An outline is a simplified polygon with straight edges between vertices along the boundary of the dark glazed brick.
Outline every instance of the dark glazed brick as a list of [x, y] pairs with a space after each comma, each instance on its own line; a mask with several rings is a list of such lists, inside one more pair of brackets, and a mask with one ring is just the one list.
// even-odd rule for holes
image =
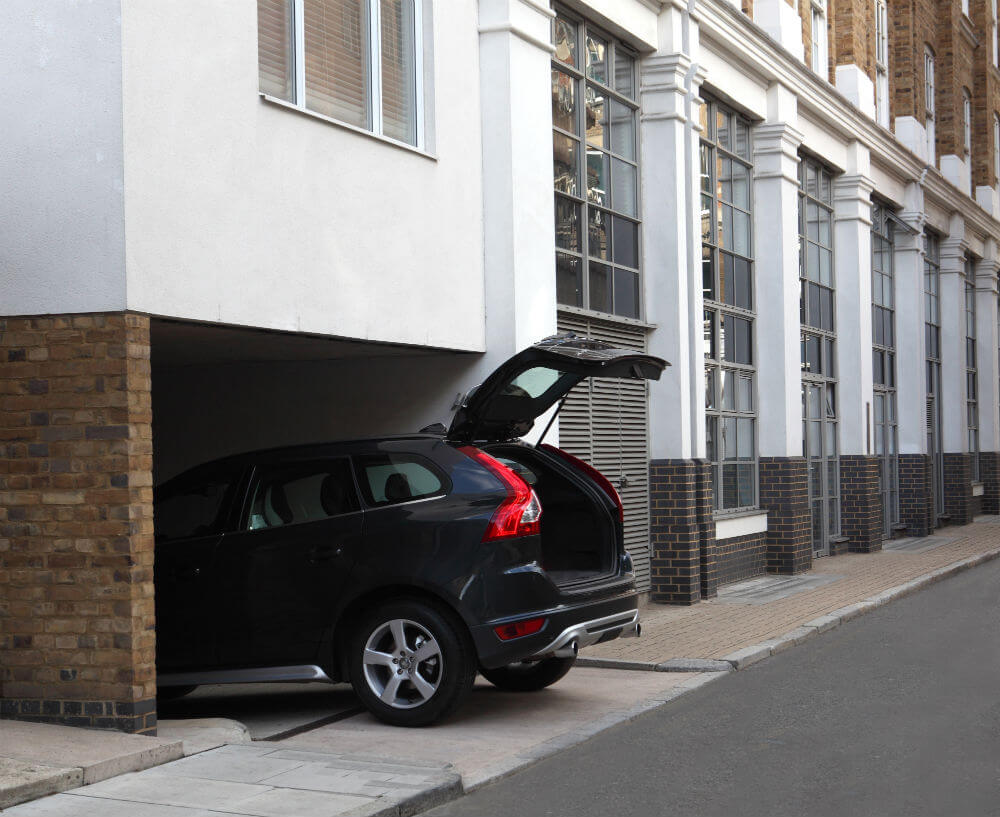
[[769, 457], [760, 459], [760, 508], [768, 512], [768, 530], [765, 541], [766, 549], [766, 568], [769, 573], [796, 574], [812, 568], [811, 528], [808, 500], [807, 468], [805, 459], [800, 457], [775, 458]]
[[12, 349], [8, 350], [7, 357], [8, 362], [17, 362], [26, 361], [26, 349]]
[[1000, 455], [996, 452], [981, 452], [980, 457], [980, 474], [984, 489], [981, 506], [981, 513], [995, 515], [1000, 513]]
[[933, 490], [933, 477], [931, 457], [923, 454], [900, 454], [899, 459], [899, 489], [900, 523], [906, 526], [905, 534], [909, 536], [922, 537], [927, 535], [937, 526], [934, 512], [935, 502]]
[[840, 549], [831, 544], [831, 556], [845, 551], [868, 553], [881, 551], [883, 535], [881, 515], [881, 494], [879, 488], [879, 471], [881, 463], [878, 457], [861, 455], [843, 455], [840, 459], [841, 518], [841, 534], [849, 540]]
[[61, 714], [61, 707], [59, 701], [42, 701], [42, 713], [48, 716]]
[[945, 453], [943, 457], [944, 463], [944, 508], [950, 525], [965, 525], [972, 521], [971, 455], [963, 453]]
[[63, 701], [63, 713], [66, 715], [78, 715], [82, 713], [83, 706], [82, 702], [76, 701]]
[[102, 716], [104, 713], [104, 704], [101, 702], [88, 701], [90, 702], [84, 702], [83, 709], [85, 715], [94, 716]]
[[[691, 605], [701, 599], [703, 591], [702, 563], [704, 547], [707, 554], [714, 537], [714, 524], [711, 520], [711, 498], [707, 488], [707, 463], [695, 460], [654, 460], [650, 462], [651, 558], [651, 598], [654, 602]], [[714, 592], [714, 586], [709, 586], [707, 592]]]
[[715, 553], [718, 577], [720, 586], [762, 575], [766, 569], [766, 533], [756, 533], [717, 540]]

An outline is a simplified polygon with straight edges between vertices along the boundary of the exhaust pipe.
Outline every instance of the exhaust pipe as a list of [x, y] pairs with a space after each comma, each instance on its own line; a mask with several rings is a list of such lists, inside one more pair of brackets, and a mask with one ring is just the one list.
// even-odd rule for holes
[[572, 640], [569, 644], [557, 649], [552, 653], [554, 657], [563, 658], [576, 657], [578, 653], [578, 645], [576, 640]]

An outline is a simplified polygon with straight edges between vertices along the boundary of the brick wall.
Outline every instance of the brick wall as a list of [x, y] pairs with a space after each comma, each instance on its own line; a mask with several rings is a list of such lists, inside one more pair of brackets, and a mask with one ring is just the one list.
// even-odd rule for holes
[[923, 454], [900, 454], [899, 459], [899, 490], [900, 522], [906, 525], [906, 535], [921, 537], [929, 534], [936, 526], [931, 457]]
[[981, 512], [985, 514], [1000, 514], [1000, 453], [994, 452], [981, 452], [980, 457], [980, 470], [981, 478], [984, 488], [984, 493], [982, 497]]
[[705, 463], [692, 460], [680, 459], [676, 460], [650, 460], [650, 481], [651, 601], [674, 604], [692, 604], [701, 599], [701, 526], [703, 521], [699, 512], [699, 498], [703, 497]]
[[812, 563], [812, 553], [808, 499], [807, 468], [804, 458], [765, 458], [760, 459], [760, 508], [768, 511], [768, 530], [766, 538], [766, 565], [768, 572], [789, 574], [801, 572], [810, 568]]
[[153, 596], [152, 455], [148, 317], [128, 313], [0, 319], [0, 589], [0, 715], [118, 729], [131, 732], [155, 732], [155, 645]]
[[880, 460], [876, 457], [861, 455], [843, 455], [840, 459], [841, 518], [841, 534], [849, 539], [845, 548], [851, 552], [871, 553], [881, 550], [883, 536], [881, 498], [879, 483]]
[[944, 461], [944, 509], [950, 525], [965, 525], [972, 521], [972, 496], [970, 455], [963, 453], [945, 453], [943, 457]]
[[755, 533], [716, 541], [715, 548], [716, 573], [719, 586], [755, 577], [764, 573], [766, 568], [766, 533]]
[[[832, 70], [835, 65], [857, 65], [875, 83], [875, 32], [874, 3], [870, 0], [842, 0], [842, 2], [833, 3], [828, 11], [829, 21], [830, 62]], [[811, 4], [806, 2], [800, 4], [800, 9], [805, 9], [807, 14]]]

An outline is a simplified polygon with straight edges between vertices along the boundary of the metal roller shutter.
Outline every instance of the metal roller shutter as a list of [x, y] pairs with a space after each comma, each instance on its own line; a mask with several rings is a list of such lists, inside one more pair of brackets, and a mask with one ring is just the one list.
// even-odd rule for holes
[[[625, 545], [635, 564], [637, 587], [646, 592], [650, 587], [649, 509], [648, 484], [648, 382], [593, 378], [580, 384], [568, 396], [559, 416], [559, 445], [570, 453], [587, 461], [600, 471], [614, 484], [622, 498], [625, 520]], [[592, 319], [574, 315], [559, 314], [558, 329], [643, 352], [647, 351], [647, 333], [643, 328]]]

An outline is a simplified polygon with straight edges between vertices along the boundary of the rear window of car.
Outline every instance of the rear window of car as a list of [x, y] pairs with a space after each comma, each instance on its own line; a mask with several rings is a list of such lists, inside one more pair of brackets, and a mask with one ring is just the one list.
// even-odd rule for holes
[[355, 464], [362, 493], [367, 504], [378, 507], [446, 494], [448, 489], [448, 481], [444, 473], [429, 461], [416, 455], [389, 453], [356, 457]]

